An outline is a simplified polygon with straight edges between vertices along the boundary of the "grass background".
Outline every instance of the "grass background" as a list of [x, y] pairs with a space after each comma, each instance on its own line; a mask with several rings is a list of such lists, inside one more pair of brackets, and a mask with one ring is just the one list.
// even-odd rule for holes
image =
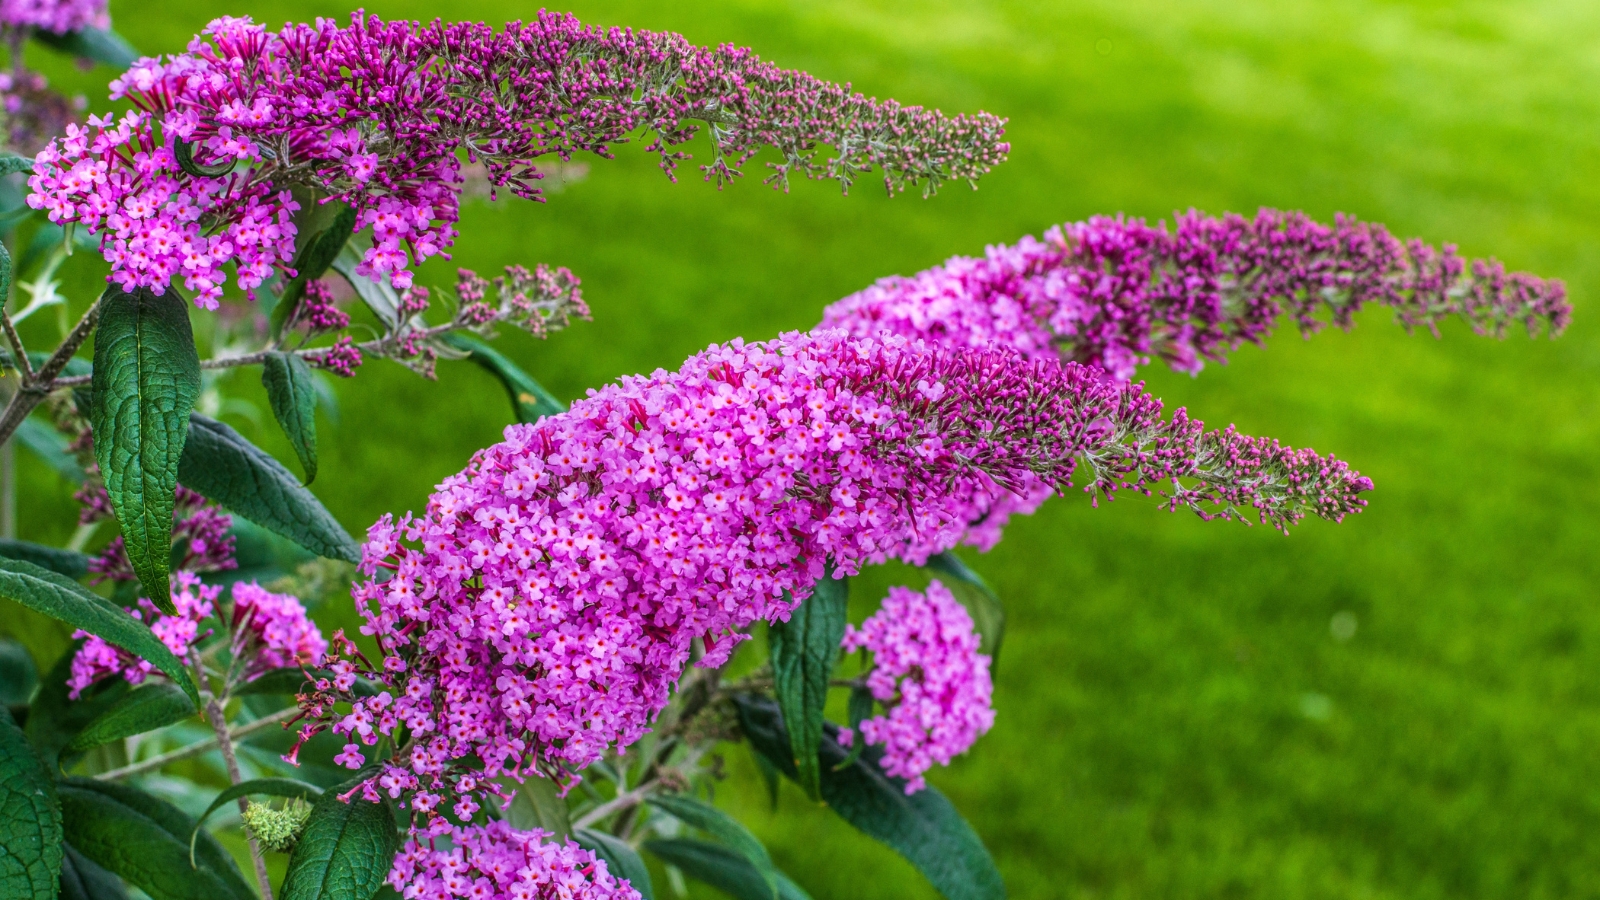
[[[564, 398], [624, 373], [671, 366], [709, 342], [812, 326], [823, 305], [888, 273], [907, 273], [1087, 214], [1300, 207], [1323, 219], [1340, 210], [1570, 282], [1577, 321], [1559, 342], [1494, 342], [1452, 324], [1441, 339], [1406, 335], [1377, 310], [1351, 334], [1282, 335], [1194, 378], [1151, 369], [1151, 389], [1208, 421], [1338, 453], [1377, 481], [1370, 510], [1338, 526], [1311, 522], [1288, 536], [1166, 513], [1133, 498], [1096, 510], [1075, 498], [1055, 501], [973, 564], [999, 587], [1012, 619], [997, 675], [997, 726], [967, 757], [933, 777], [985, 836], [1015, 897], [1562, 898], [1600, 896], [1600, 690], [1600, 619], [1595, 614], [1599, 332], [1589, 314], [1600, 277], [1594, 252], [1600, 172], [1600, 6], [1559, 0], [1501, 2], [1076, 0], [1072, 2], [582, 2], [572, 9], [587, 21], [681, 31], [696, 42], [749, 44], [766, 58], [910, 103], [1009, 116], [1013, 156], [974, 192], [954, 186], [930, 201], [810, 183], [776, 194], [753, 177], [720, 193], [693, 176], [671, 185], [634, 145], [543, 206], [512, 201], [468, 203], [455, 262], [490, 273], [511, 262], [566, 264], [581, 276], [595, 318], [543, 343], [510, 334], [500, 344]], [[496, 437], [508, 414], [500, 387], [466, 363], [442, 367], [438, 385], [381, 362], [340, 386], [341, 422], [325, 422], [318, 493], [354, 532], [383, 512], [419, 508], [431, 485]], [[777, 815], [726, 791], [784, 868], [817, 897], [921, 898], [932, 894], [907, 865], [789, 790]], [[117, 27], [145, 51], [176, 50], [213, 15], [248, 13], [270, 24], [349, 11], [336, 3], [199, 1], [140, 5], [120, 0]], [[60, 539], [70, 507], [60, 481], [25, 460], [22, 536]], [[398, 0], [368, 6], [384, 16], [514, 19], [535, 7], [495, 0], [462, 6]], [[883, 572], [857, 582], [858, 615], [889, 581]], [[105, 71], [75, 77], [100, 109]], [[1358, 623], [1353, 639], [1336, 640], [1329, 622], [1341, 612]], [[274, 429], [237, 425], [292, 460]], [[752, 779], [741, 750], [729, 757], [737, 783]], [[447, 284], [451, 264], [438, 262], [425, 277]], [[228, 388], [249, 397], [250, 377]]]

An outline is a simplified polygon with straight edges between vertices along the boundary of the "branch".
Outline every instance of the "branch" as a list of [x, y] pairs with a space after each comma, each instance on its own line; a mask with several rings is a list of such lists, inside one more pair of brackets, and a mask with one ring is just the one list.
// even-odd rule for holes
[[[24, 384], [32, 377], [33, 371], [24, 346], [11, 318], [0, 305], [0, 326], [3, 326], [6, 338], [10, 344]], [[0, 296], [0, 304], [4, 302], [4, 298]]]
[[[21, 379], [22, 383], [0, 416], [0, 443], [7, 441], [30, 412], [56, 385], [57, 377], [93, 330], [98, 318], [101, 300], [97, 299], [86, 311], [63, 342], [36, 372]], [[19, 362], [19, 367], [28, 365], [24, 354]]]
[[[96, 775], [100, 780], [119, 780], [159, 769], [168, 764], [197, 756], [218, 746], [217, 737], [211, 737], [146, 760]], [[266, 717], [228, 729], [227, 734], [230, 740], [237, 740], [255, 732], [290, 719], [301, 711], [296, 707], [291, 707]]]

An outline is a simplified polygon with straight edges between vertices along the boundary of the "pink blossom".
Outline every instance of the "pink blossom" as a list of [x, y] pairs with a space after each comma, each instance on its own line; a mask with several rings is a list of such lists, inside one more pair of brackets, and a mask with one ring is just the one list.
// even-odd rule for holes
[[389, 875], [389, 883], [407, 900], [623, 900], [638, 900], [640, 895], [627, 880], [614, 877], [603, 860], [569, 840], [558, 842], [551, 833], [538, 829], [516, 831], [500, 820], [477, 826], [444, 828], [450, 839], [447, 846], [436, 846], [433, 841], [414, 837], [399, 851]]
[[[942, 583], [935, 579], [924, 594], [902, 587], [893, 587], [879, 609], [858, 627], [848, 626], [842, 646], [847, 651], [868, 650], [874, 659], [866, 684], [874, 697], [888, 709], [888, 715], [867, 719], [860, 724], [861, 739], [885, 747], [881, 765], [888, 774], [906, 779], [905, 793], [912, 794], [926, 786], [923, 774], [936, 763], [946, 766], [992, 727], [990, 658], [978, 652], [979, 641], [970, 616]], [[847, 730], [840, 735], [848, 745], [853, 737]]]
[[246, 679], [254, 674], [277, 668], [320, 665], [329, 645], [315, 624], [311, 622], [300, 600], [292, 595], [269, 592], [252, 581], [235, 583], [230, 590], [233, 600], [232, 619], [234, 658], [248, 661], [244, 671]]
[[111, 27], [106, 0], [0, 0], [0, 26], [15, 28], [35, 28], [55, 34], [62, 34], [88, 27], [104, 29]]
[[[187, 661], [195, 642], [204, 636], [200, 631], [200, 621], [214, 615], [220, 588], [203, 585], [194, 573], [179, 570], [173, 577], [172, 599], [177, 611], [175, 615], [164, 615], [146, 598], [140, 597], [128, 612], [136, 618], [147, 623], [158, 638], [178, 659]], [[138, 684], [157, 670], [153, 665], [87, 632], [76, 631], [73, 639], [84, 638], [84, 642], [72, 662], [68, 682], [70, 698], [75, 699], [90, 685], [109, 675], [119, 674], [131, 684]]]

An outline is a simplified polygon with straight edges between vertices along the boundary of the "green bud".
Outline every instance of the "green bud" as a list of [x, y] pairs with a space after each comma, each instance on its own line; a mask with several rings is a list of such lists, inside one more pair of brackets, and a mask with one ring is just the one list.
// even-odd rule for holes
[[312, 806], [301, 798], [293, 798], [281, 810], [262, 803], [250, 802], [242, 815], [244, 823], [259, 842], [268, 849], [277, 852], [288, 852], [293, 849], [311, 814]]

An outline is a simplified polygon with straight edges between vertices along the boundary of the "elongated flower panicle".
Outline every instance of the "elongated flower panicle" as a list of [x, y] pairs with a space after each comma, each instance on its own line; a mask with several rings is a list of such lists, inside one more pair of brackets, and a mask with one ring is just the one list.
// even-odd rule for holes
[[106, 0], [0, 0], [0, 26], [15, 29], [34, 28], [55, 34], [63, 34], [87, 27], [110, 28], [110, 20]]
[[[133, 617], [147, 623], [151, 630], [178, 659], [188, 661], [195, 642], [204, 636], [200, 630], [201, 621], [215, 615], [215, 603], [221, 591], [220, 587], [203, 585], [193, 572], [179, 571], [174, 574], [171, 597], [176, 609], [176, 615], [163, 615], [148, 598], [139, 597], [133, 608], [127, 610]], [[141, 684], [148, 675], [158, 672], [152, 664], [87, 632], [78, 631], [73, 634], [74, 639], [83, 638], [84, 642], [73, 659], [67, 684], [70, 698], [75, 699], [88, 687], [105, 677], [120, 674], [129, 684]]]
[[640, 894], [629, 882], [610, 873], [605, 861], [570, 840], [557, 842], [554, 835], [541, 829], [515, 830], [501, 820], [483, 825], [438, 829], [437, 833], [450, 835], [450, 848], [436, 847], [432, 841], [409, 840], [396, 857], [387, 881], [407, 900], [613, 900], [638, 900]]
[[315, 624], [311, 622], [301, 601], [292, 595], [271, 592], [252, 581], [235, 583], [230, 590], [233, 601], [232, 618], [235, 658], [249, 660], [243, 673], [246, 679], [272, 669], [290, 667], [314, 667], [320, 665], [328, 648], [328, 643]]
[[1307, 336], [1330, 322], [1346, 330], [1367, 304], [1390, 305], [1403, 326], [1434, 329], [1442, 319], [1459, 315], [1481, 334], [1502, 336], [1513, 322], [1559, 334], [1571, 316], [1563, 282], [1507, 271], [1497, 260], [1463, 261], [1450, 244], [1438, 249], [1415, 239], [1402, 243], [1381, 226], [1339, 215], [1331, 228], [1300, 213], [1262, 209], [1253, 220], [1230, 214], [1216, 219], [1193, 211], [1175, 216], [1175, 231], [1137, 219], [1099, 217], [1051, 228], [1041, 240], [1026, 237], [1015, 245], [990, 247], [983, 258], [958, 257], [910, 278], [890, 277], [827, 308], [821, 325], [863, 337], [881, 333], [899, 334], [946, 346], [1006, 345], [1039, 359], [1058, 357], [1100, 367], [1125, 381], [1154, 354], [1181, 371], [1198, 372], [1205, 360], [1224, 361], [1227, 352], [1247, 341], [1261, 343], [1281, 316], [1289, 315]]
[[374, 238], [357, 271], [403, 290], [412, 283], [411, 267], [453, 245], [463, 180], [457, 151], [485, 169], [491, 184], [537, 200], [538, 158], [587, 151], [606, 156], [633, 132], [647, 130], [668, 174], [685, 154], [677, 150], [705, 125], [715, 153], [705, 177], [725, 183], [762, 147], [774, 147], [782, 156], [769, 180], [784, 184], [791, 173], [837, 179], [847, 187], [860, 173], [879, 168], [891, 193], [919, 182], [930, 192], [946, 179], [973, 180], [1004, 159], [1003, 121], [986, 113], [959, 117], [870, 99], [799, 72], [777, 69], [743, 48], [698, 49], [677, 34], [586, 27], [570, 16], [540, 12], [536, 20], [495, 29], [483, 24], [393, 22], [355, 13], [346, 27], [326, 18], [270, 32], [244, 18], [217, 18], [178, 56], [142, 59], [112, 85], [112, 99], [129, 98], [140, 110], [115, 121], [99, 118], [38, 158], [29, 202], [58, 222], [82, 222], [101, 236], [114, 281], [159, 289], [180, 275], [204, 307], [214, 305], [223, 285], [222, 264], [237, 262], [241, 288], [257, 288], [272, 266], [286, 266], [293, 251], [292, 188], [351, 205]]
[[[1339, 462], [1227, 432], [1208, 432], [1181, 412], [1164, 423], [1159, 402], [1088, 367], [1030, 362], [1009, 351], [935, 351], [919, 344], [791, 333], [766, 343], [714, 345], [675, 372], [629, 377], [536, 424], [510, 426], [504, 442], [479, 452], [464, 471], [442, 482], [421, 518], [382, 519], [369, 530], [362, 567], [373, 578], [353, 592], [385, 659], [363, 673], [347, 657], [332, 664], [337, 676], [303, 699], [312, 735], [324, 722], [367, 745], [404, 724], [414, 749], [368, 788], [395, 797], [416, 789], [415, 807], [429, 812], [449, 794], [469, 794], [491, 778], [537, 766], [556, 778], [640, 737], [681, 673], [695, 638], [704, 638], [704, 666], [720, 665], [753, 621], [785, 619], [832, 563], [839, 576], [893, 557], [918, 562], [955, 544], [984, 506], [1020, 481], [1069, 488], [1080, 457], [1090, 468], [1086, 489], [1108, 496], [1123, 488], [1163, 491], [1170, 504], [1230, 518], [1249, 510], [1280, 526], [1311, 513], [1335, 519], [1360, 508], [1370, 483]], [[359, 673], [393, 688], [372, 699], [347, 694]], [[351, 714], [333, 717], [338, 700], [354, 701]], [[464, 796], [456, 815], [469, 816], [477, 804]]]
[[[873, 654], [873, 666], [866, 683], [874, 698], [888, 708], [888, 714], [861, 722], [859, 740], [886, 747], [881, 764], [886, 773], [906, 780], [905, 792], [909, 795], [927, 786], [923, 774], [935, 764], [947, 765], [994, 725], [989, 657], [978, 652], [980, 640], [969, 614], [941, 582], [934, 580], [923, 594], [904, 587], [893, 587], [879, 609], [858, 627], [848, 625], [842, 644], [845, 651], [866, 650]], [[840, 734], [847, 745], [857, 738], [848, 728]]]

